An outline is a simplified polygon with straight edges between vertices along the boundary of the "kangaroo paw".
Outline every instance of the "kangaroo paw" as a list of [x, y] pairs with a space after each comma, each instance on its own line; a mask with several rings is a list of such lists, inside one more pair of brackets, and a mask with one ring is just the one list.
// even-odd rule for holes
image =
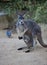
[[21, 38], [23, 37], [18, 37], [19, 40], [23, 39]]

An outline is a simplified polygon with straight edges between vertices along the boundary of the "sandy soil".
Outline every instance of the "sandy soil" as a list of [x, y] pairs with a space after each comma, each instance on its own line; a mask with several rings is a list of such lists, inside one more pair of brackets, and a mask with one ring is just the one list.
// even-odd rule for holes
[[[25, 53], [24, 51], [25, 49], [20, 51], [16, 50], [20, 47], [22, 47], [26, 46], [26, 45], [23, 40], [19, 40], [17, 39], [17, 35], [15, 34], [11, 37], [13, 38], [8, 38], [6, 35], [6, 31], [2, 30], [0, 30], [0, 65], [47, 65], [47, 48], [43, 48], [39, 43], [35, 46], [35, 50], [28, 53]], [[43, 33], [42, 36], [45, 43], [47, 44], [47, 25], [42, 24], [44, 25], [42, 25], [41, 23], [42, 33]]]

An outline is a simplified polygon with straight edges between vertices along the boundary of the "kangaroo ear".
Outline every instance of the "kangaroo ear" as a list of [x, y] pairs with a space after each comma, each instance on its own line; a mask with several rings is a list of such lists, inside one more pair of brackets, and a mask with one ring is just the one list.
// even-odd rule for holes
[[22, 8], [22, 10], [18, 10], [16, 11], [16, 15], [20, 15], [24, 16], [25, 12], [26, 14], [28, 10], [26, 8]]

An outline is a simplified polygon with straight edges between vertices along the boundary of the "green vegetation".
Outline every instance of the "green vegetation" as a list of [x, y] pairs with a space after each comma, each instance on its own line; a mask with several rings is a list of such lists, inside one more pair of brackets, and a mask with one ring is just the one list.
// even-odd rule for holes
[[2, 3], [0, 3], [0, 10], [2, 10], [8, 13], [8, 15], [14, 14], [17, 10], [21, 10], [20, 11], [24, 8], [29, 10], [28, 11], [25, 15], [25, 18], [31, 18], [35, 20], [37, 22], [42, 23], [40, 22], [45, 23], [47, 23], [47, 0], [11, 0], [11, 1], [7, 3], [8, 2], [4, 3], [6, 2]]

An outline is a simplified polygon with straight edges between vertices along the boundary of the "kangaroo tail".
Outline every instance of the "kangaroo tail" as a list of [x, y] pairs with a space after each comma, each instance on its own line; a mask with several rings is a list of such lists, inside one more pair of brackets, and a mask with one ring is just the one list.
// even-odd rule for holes
[[41, 45], [42, 46], [46, 48], [47, 48], [47, 44], [46, 44], [43, 42], [41, 34], [40, 33], [37, 35], [37, 39]]

